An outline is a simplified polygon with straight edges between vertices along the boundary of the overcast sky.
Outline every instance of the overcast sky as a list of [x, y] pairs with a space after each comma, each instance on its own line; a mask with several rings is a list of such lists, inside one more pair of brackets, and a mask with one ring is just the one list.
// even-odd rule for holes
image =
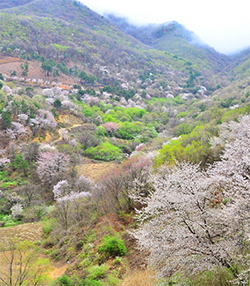
[[197, 0], [155, 0], [153, 1], [147, 0], [78, 0], [91, 9], [101, 14], [112, 12], [119, 16], [125, 16], [133, 23], [137, 24], [156, 23], [162, 23], [170, 21], [177, 21], [196, 34], [206, 43], [215, 48], [218, 52], [229, 54], [250, 46], [250, 24], [249, 5], [246, 0], [211, 0], [207, 1]]

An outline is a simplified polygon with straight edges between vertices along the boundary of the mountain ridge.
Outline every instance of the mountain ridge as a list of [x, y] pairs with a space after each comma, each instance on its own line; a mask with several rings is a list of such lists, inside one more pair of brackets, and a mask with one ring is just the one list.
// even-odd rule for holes
[[188, 59], [195, 62], [200, 65], [202, 61], [206, 58], [208, 59], [208, 66], [212, 67], [217, 72], [221, 70], [227, 66], [231, 61], [229, 57], [216, 51], [216, 50], [200, 40], [198, 36], [193, 32], [188, 30], [181, 24], [175, 21], [168, 22], [161, 24], [151, 24], [140, 26], [136, 26], [131, 24], [124, 18], [120, 18], [113, 15], [107, 14], [105, 17], [113, 24], [123, 31], [131, 35], [142, 42], [155, 48], [161, 50], [169, 52]]
[[[96, 13], [80, 2], [72, 0], [10, 0], [11, 8], [3, 8], [5, 3], [0, 4], [0, 39], [2, 43], [1, 51], [2, 55], [16, 56], [16, 50], [20, 50], [19, 55], [25, 58], [51, 58], [59, 63], [63, 61], [72, 69], [77, 61], [77, 68], [82, 69], [96, 77], [98, 81], [105, 85], [114, 84], [117, 80], [121, 83], [131, 82], [131, 76], [128, 71], [135, 77], [133, 86], [137, 86], [136, 81], [138, 77], [144, 78], [146, 74], [154, 73], [160, 79], [167, 79], [167, 83], [176, 86], [195, 88], [202, 85], [214, 91], [221, 79], [231, 73], [237, 78], [237, 71], [245, 69], [248, 61], [244, 52], [234, 57], [229, 57], [218, 52], [199, 40], [195, 33], [188, 30], [182, 25], [176, 22], [171, 22], [163, 24], [155, 24], [139, 27], [129, 24], [126, 20], [112, 16], [103, 17]], [[98, 65], [110, 72], [105, 74], [95, 67]], [[218, 78], [213, 78], [216, 73]]]

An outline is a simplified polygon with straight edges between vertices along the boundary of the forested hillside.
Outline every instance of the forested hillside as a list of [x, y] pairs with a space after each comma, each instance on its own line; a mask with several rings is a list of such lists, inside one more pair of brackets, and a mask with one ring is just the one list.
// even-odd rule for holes
[[0, 285], [68, 285], [105, 286], [125, 285], [249, 285], [249, 150], [250, 110], [249, 49], [231, 57], [221, 54], [199, 40], [196, 35], [177, 22], [136, 27], [114, 16], [102, 17], [77, 1], [69, 0], [14, 0], [0, 2]]

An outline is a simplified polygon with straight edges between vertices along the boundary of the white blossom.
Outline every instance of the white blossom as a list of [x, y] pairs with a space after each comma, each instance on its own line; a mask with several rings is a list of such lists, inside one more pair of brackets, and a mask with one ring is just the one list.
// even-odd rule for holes
[[21, 204], [15, 204], [15, 206], [14, 204], [10, 210], [11, 210], [11, 217], [15, 219], [16, 218], [20, 215], [21, 215], [21, 214], [23, 210], [23, 208]]
[[[228, 195], [228, 191], [232, 186], [226, 182], [210, 176], [204, 172], [199, 171], [199, 165], [194, 165], [186, 163], [181, 163], [175, 167], [169, 168], [164, 168], [159, 174], [152, 176], [153, 183], [155, 190], [146, 200], [146, 206], [141, 210], [137, 211], [137, 218], [141, 225], [138, 230], [133, 231], [133, 234], [138, 240], [140, 247], [150, 250], [149, 262], [154, 269], [162, 276], [171, 275], [183, 269], [194, 272], [211, 268], [215, 265], [225, 266], [229, 269], [233, 269], [233, 256], [239, 251], [239, 247], [244, 247], [241, 243], [246, 237], [247, 224], [241, 224], [244, 217], [248, 223], [249, 209], [243, 197], [232, 198]], [[141, 198], [141, 202], [145, 205], [145, 198]]]
[[4, 167], [5, 166], [9, 163], [10, 163], [10, 159], [9, 159], [5, 157], [6, 158], [0, 158], [0, 168]]

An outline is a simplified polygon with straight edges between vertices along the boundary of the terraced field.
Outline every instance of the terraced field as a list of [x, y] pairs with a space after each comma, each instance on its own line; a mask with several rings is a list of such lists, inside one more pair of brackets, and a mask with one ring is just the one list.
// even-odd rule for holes
[[2, 228], [0, 230], [0, 241], [3, 242], [9, 239], [10, 238], [15, 238], [19, 240], [20, 241], [26, 241], [24, 240], [33, 241], [37, 241], [41, 240], [42, 232], [42, 224], [40, 223], [36, 223], [32, 224], [25, 224], [12, 227]]
[[[25, 224], [17, 226], [4, 228], [0, 228], [0, 243], [4, 243], [11, 239], [15, 238], [19, 241], [27, 241], [27, 240], [32, 242], [36, 241], [40, 241], [42, 238], [42, 227], [43, 227], [42, 223], [33, 223], [31, 224]], [[58, 263], [53, 263], [53, 261], [51, 267], [48, 268], [48, 272], [47, 273], [52, 280], [52, 281], [59, 277], [63, 275], [69, 265], [68, 264]], [[6, 251], [4, 252], [0, 252], [0, 268], [4, 273], [6, 270], [6, 261], [11, 257], [11, 253], [10, 251]], [[1, 284], [2, 282], [0, 281], [0, 286], [4, 285], [6, 284]]]

